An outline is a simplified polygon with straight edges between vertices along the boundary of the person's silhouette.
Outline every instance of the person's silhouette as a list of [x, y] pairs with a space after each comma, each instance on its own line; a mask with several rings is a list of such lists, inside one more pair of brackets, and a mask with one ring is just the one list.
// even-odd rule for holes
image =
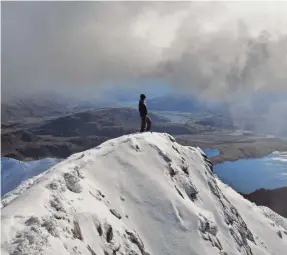
[[144, 132], [147, 124], [147, 128], [146, 131], [150, 131], [151, 127], [151, 120], [147, 115], [148, 113], [147, 108], [145, 102], [146, 96], [143, 94], [140, 95], [139, 105], [139, 109], [141, 120], [141, 127], [140, 132]]

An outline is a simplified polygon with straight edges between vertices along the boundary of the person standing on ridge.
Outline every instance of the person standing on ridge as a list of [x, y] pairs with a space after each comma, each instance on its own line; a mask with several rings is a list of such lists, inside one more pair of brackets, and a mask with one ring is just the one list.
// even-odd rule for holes
[[139, 105], [139, 109], [141, 120], [141, 127], [140, 132], [144, 132], [147, 124], [147, 128], [146, 131], [150, 131], [151, 127], [151, 120], [147, 115], [148, 112], [147, 109], [145, 102], [146, 96], [143, 94], [140, 95]]

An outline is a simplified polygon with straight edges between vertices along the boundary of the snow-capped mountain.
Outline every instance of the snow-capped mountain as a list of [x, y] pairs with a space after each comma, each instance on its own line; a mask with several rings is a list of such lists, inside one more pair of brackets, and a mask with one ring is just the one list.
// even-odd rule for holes
[[84, 152], [75, 154], [46, 171], [24, 183], [3, 197], [2, 202], [2, 229], [1, 252], [5, 254], [38, 254], [60, 255], [71, 254], [102, 255], [112, 254], [143, 255], [172, 255], [229, 255], [233, 254], [252, 255], [286, 255], [287, 243], [287, 220], [266, 208], [261, 208], [249, 202], [229, 187], [224, 184], [213, 175], [211, 164], [199, 148], [181, 146], [169, 134], [145, 133], [128, 135], [108, 141], [97, 147]]

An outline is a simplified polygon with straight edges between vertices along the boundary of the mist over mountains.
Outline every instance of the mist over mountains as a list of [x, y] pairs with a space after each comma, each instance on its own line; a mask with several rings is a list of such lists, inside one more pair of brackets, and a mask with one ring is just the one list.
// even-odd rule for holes
[[[152, 2], [4, 2], [2, 6], [2, 102], [9, 103], [1, 106], [4, 119], [9, 119], [9, 115], [42, 116], [38, 103], [34, 103], [33, 107], [29, 107], [30, 99], [43, 101], [40, 95], [54, 93], [65, 100], [50, 95], [50, 100], [57, 102], [46, 112], [61, 114], [67, 112], [66, 105], [76, 105], [82, 108], [88, 107], [119, 106], [124, 102], [136, 102], [139, 93], [146, 93], [149, 99], [171, 96], [162, 100], [167, 110], [191, 111], [216, 110], [225, 112], [236, 126], [263, 132], [285, 135], [287, 104], [287, 57], [287, 17], [284, 12], [287, 6], [285, 2], [244, 3]], [[159, 109], [159, 104], [151, 100], [152, 109]], [[26, 96], [28, 103], [22, 101]], [[183, 106], [177, 107], [180, 102]]]

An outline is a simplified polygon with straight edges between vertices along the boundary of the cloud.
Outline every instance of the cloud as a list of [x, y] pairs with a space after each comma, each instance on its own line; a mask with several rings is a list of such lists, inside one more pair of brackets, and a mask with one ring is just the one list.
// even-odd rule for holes
[[287, 3], [281, 2], [266, 2], [248, 3], [232, 2], [228, 3], [200, 2], [2, 2], [2, 93], [7, 96], [45, 90], [52, 90], [79, 95], [88, 96], [109, 84], [123, 84], [132, 80], [137, 87], [137, 80], [146, 79], [160, 79], [172, 85], [176, 90], [192, 92], [208, 98], [221, 98], [231, 94], [235, 96], [248, 92], [267, 90], [287, 92], [287, 17], [286, 13]]

